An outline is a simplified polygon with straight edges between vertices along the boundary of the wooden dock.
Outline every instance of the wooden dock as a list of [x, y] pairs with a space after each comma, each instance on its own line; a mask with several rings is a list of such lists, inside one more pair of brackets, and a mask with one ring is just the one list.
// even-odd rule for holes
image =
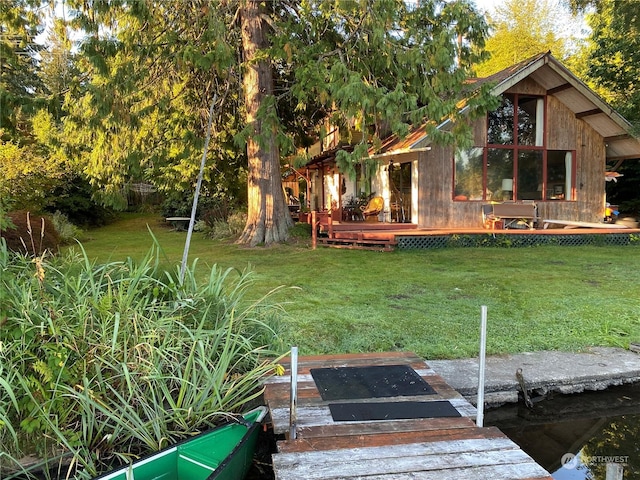
[[[405, 352], [386, 353], [301, 357], [298, 362], [297, 417], [296, 439], [289, 439], [290, 374], [289, 365], [285, 363], [285, 375], [269, 379], [265, 391], [265, 399], [270, 410], [275, 433], [286, 438], [277, 444], [278, 452], [273, 455], [273, 466], [276, 480], [322, 479], [399, 480], [411, 479], [434, 480], [453, 479], [496, 480], [507, 479], [552, 480], [552, 476], [495, 427], [479, 428], [475, 424], [476, 409], [451, 387], [422, 360], [414, 354]], [[411, 419], [334, 421], [332, 412], [338, 400], [323, 400], [310, 369], [354, 367], [395, 366], [410, 366], [431, 388], [431, 394], [388, 397], [349, 399], [350, 405], [359, 402], [365, 407], [380, 403], [408, 402], [413, 405], [426, 402], [449, 403], [460, 416], [445, 416]]]

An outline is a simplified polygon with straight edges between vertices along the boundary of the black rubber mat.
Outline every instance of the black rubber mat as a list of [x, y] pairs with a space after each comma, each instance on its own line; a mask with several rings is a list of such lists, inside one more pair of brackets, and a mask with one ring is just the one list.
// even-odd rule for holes
[[388, 366], [344, 367], [311, 369], [310, 371], [323, 400], [343, 400], [369, 398], [380, 398], [400, 396], [430, 395], [436, 393], [434, 389], [418, 375], [414, 369], [406, 365], [390, 365]]
[[372, 421], [428, 418], [447, 417], [462, 417], [457, 410], [449, 401], [439, 401], [427, 402], [409, 401], [407, 402], [356, 403], [344, 403], [328, 404], [334, 421]]

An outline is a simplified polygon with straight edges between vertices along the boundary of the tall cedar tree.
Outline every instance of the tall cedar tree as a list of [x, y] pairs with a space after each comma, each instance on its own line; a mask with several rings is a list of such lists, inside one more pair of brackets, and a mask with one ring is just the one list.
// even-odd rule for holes
[[247, 0], [242, 3], [241, 18], [242, 38], [245, 66], [243, 81], [247, 126], [250, 130], [247, 139], [248, 175], [248, 215], [246, 227], [238, 242], [254, 246], [259, 243], [269, 244], [285, 240], [288, 236], [288, 229], [294, 225], [287, 207], [282, 187], [278, 146], [276, 142], [277, 124], [269, 121], [268, 115], [263, 114], [260, 110], [273, 95], [274, 85], [272, 67], [267, 58], [261, 58], [261, 52], [267, 48], [266, 27], [259, 1]]

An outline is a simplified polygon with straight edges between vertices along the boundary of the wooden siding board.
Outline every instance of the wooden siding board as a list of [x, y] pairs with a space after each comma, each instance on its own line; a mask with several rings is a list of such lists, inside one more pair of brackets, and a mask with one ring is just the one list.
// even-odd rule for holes
[[507, 90], [506, 93], [516, 93], [530, 95], [545, 95], [547, 90], [537, 82], [531, 78], [526, 78], [521, 81]]
[[547, 117], [546, 140], [547, 148], [551, 150], [575, 150], [577, 145], [576, 132], [576, 120], [574, 114], [555, 97], [551, 96], [547, 98], [547, 104], [545, 116]]
[[[576, 216], [578, 221], [593, 222], [601, 221], [604, 215], [605, 192], [604, 188], [605, 180], [605, 146], [601, 136], [585, 122], [579, 122], [578, 134], [582, 139], [579, 150], [581, 159], [576, 182], [578, 207], [578, 211]], [[564, 219], [574, 220], [566, 217]]]
[[435, 146], [429, 151], [419, 161], [419, 182], [421, 195], [419, 199], [418, 216], [418, 224], [431, 227], [446, 227], [455, 222], [452, 210], [453, 153], [450, 147]]
[[429, 159], [429, 154], [435, 149], [440, 148], [440, 147], [433, 145], [431, 151], [421, 152], [418, 155], [418, 176], [417, 180], [418, 196], [418, 203], [417, 222], [418, 226], [424, 225], [428, 225], [429, 216], [427, 210], [429, 204], [428, 200], [431, 193], [427, 189], [427, 176]]
[[485, 146], [487, 139], [487, 120], [486, 116], [481, 118], [475, 119], [472, 126], [473, 138], [473, 145], [478, 146]]

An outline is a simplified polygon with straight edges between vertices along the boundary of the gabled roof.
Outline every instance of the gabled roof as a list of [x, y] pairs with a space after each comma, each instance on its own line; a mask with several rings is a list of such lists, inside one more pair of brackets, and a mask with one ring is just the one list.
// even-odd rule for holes
[[[618, 160], [628, 158], [640, 158], [640, 142], [630, 134], [632, 125], [603, 100], [592, 90], [552, 56], [550, 52], [537, 55], [486, 78], [470, 80], [475, 89], [488, 82], [496, 83], [491, 93], [498, 96], [529, 76], [547, 91], [547, 95], [553, 95], [575, 114], [576, 118], [582, 119], [604, 138], [606, 145], [606, 155], [608, 160]], [[432, 142], [426, 133], [426, 129], [422, 126], [415, 129], [403, 140], [392, 136], [383, 143], [383, 147], [375, 156], [384, 156], [424, 149]], [[448, 120], [438, 126], [445, 129], [450, 125]]]

